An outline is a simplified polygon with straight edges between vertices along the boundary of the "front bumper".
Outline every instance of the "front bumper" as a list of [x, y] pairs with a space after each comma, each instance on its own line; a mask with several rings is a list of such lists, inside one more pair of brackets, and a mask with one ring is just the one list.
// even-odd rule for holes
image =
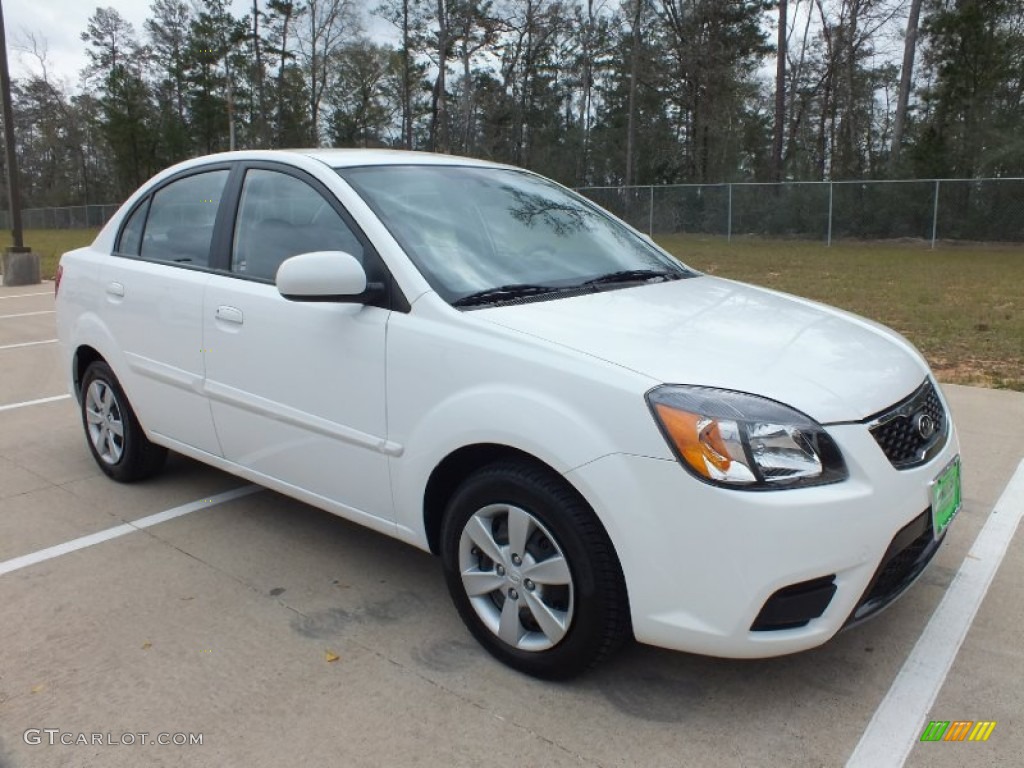
[[[638, 641], [672, 649], [724, 657], [751, 658], [781, 655], [819, 646], [847, 625], [872, 615], [900, 595], [923, 570], [941, 543], [931, 537], [930, 482], [960, 451], [953, 427], [942, 450], [924, 465], [904, 470], [895, 469], [862, 423], [827, 427], [844, 455], [851, 477], [845, 481], [827, 486], [767, 492], [743, 492], [714, 487], [694, 480], [676, 461], [620, 454], [605, 456], [566, 475], [594, 507], [616, 546], [626, 581], [635, 636]], [[813, 590], [825, 608], [814, 618], [753, 629], [770, 599], [793, 586], [799, 603]]]

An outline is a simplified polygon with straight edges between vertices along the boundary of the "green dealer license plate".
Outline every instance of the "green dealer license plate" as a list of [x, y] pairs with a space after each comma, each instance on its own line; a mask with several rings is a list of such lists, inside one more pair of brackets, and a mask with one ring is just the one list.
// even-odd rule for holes
[[956, 456], [946, 467], [931, 484], [931, 502], [934, 535], [937, 539], [942, 536], [946, 529], [961, 508], [961, 470], [960, 457]]

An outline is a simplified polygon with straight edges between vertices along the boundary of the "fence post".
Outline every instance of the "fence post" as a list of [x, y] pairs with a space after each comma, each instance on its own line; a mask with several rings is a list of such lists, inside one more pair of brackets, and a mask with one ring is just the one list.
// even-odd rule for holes
[[649, 237], [653, 237], [654, 202], [654, 185], [651, 184], [649, 192], [649, 225], [648, 230]]
[[727, 242], [731, 242], [732, 228], [733, 198], [733, 183], [728, 183], [728, 202], [727, 225]]
[[833, 189], [834, 183], [830, 180], [829, 185], [828, 221], [827, 228], [827, 247], [831, 247], [832, 242], [833, 220]]
[[938, 215], [939, 206], [940, 180], [936, 179], [935, 184], [933, 211], [933, 221], [931, 241], [931, 249], [934, 250], [935, 248], [937, 237]]

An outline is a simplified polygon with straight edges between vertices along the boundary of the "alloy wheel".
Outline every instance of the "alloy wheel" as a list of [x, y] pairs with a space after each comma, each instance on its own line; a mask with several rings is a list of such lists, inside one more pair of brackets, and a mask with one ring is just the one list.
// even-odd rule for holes
[[114, 392], [108, 383], [100, 379], [94, 379], [87, 388], [85, 404], [86, 419], [89, 438], [98, 455], [102, 461], [110, 465], [115, 465], [120, 461], [124, 450], [124, 424], [120, 407]]
[[571, 625], [574, 612], [574, 585], [568, 561], [556, 540], [538, 519], [522, 508], [508, 504], [492, 504], [478, 510], [466, 522], [459, 541], [459, 569], [463, 587], [474, 611], [488, 629], [505, 644], [520, 651], [544, 651], [557, 645], [565, 636]]

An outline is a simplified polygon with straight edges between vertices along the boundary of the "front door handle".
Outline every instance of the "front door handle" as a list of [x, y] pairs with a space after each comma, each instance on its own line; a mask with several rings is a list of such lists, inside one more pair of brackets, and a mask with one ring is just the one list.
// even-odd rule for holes
[[244, 321], [244, 317], [242, 311], [235, 307], [222, 305], [217, 308], [216, 313], [216, 318], [221, 321], [241, 325]]
[[106, 293], [111, 296], [122, 298], [125, 296], [125, 288], [123, 284], [116, 281], [111, 281], [106, 287]]

